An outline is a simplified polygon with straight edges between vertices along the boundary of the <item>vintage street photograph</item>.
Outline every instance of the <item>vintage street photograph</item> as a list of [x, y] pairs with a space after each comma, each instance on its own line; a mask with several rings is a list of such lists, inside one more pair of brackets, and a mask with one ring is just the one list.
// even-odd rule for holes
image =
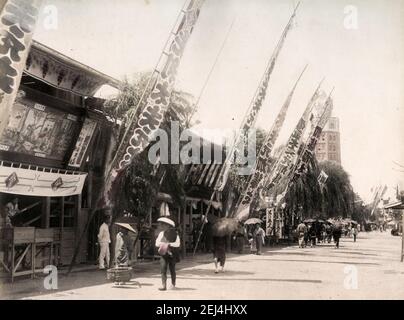
[[[0, 300], [164, 300], [154, 314], [189, 317], [197, 311], [167, 304], [187, 300], [404, 300], [404, 129], [404, 0], [0, 0]], [[223, 309], [206, 307], [197, 312], [211, 316], [248, 314], [242, 304]]]

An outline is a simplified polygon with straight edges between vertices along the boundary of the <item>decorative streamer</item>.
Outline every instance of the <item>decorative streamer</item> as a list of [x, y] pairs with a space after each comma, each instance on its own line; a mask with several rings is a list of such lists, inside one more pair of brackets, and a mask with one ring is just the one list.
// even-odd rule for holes
[[256, 162], [256, 166], [253, 174], [248, 181], [247, 186], [240, 199], [234, 211], [237, 215], [239, 209], [244, 212], [246, 206], [250, 205], [255, 195], [261, 181], [263, 180], [271, 165], [271, 158], [270, 158], [273, 147], [279, 135], [279, 133], [283, 125], [294, 93], [298, 83], [307, 67], [306, 65], [294, 85], [291, 91], [287, 97], [274, 122], [269, 132], [266, 136], [265, 140], [259, 152]]
[[5, 2], [3, 7], [0, 6], [0, 96], [0, 136], [7, 125], [11, 109], [14, 103], [28, 55], [33, 35], [38, 18], [42, 0], [9, 0]]

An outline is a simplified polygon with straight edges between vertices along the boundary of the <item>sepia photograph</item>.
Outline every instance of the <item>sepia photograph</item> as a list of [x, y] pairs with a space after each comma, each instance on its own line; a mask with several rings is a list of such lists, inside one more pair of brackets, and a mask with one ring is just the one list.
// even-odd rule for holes
[[[156, 317], [247, 316], [251, 310], [248, 300], [404, 300], [404, 129], [404, 0], [0, 0], [0, 300], [160, 300], [151, 311]], [[185, 303], [193, 300], [202, 301], [196, 310]], [[215, 305], [220, 300], [239, 302]]]

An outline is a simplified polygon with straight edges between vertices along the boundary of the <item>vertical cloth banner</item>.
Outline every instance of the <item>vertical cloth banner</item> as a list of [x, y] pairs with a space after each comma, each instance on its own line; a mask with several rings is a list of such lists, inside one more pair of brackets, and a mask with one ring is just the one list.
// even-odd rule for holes
[[[296, 182], [298, 178], [304, 171], [311, 158], [314, 156], [315, 148], [317, 143], [320, 138], [321, 133], [325, 125], [329, 119], [331, 115], [333, 107], [333, 102], [331, 98], [331, 92], [325, 102], [321, 103], [321, 111], [318, 119], [313, 126], [308, 137], [307, 142], [302, 144], [295, 159], [295, 161], [292, 165], [288, 174], [288, 179], [287, 184], [285, 189], [280, 196], [283, 198], [285, 197], [292, 184]], [[318, 178], [318, 182], [322, 188], [329, 176], [322, 170]]]
[[324, 105], [323, 111], [319, 119], [317, 124], [312, 131], [309, 136], [308, 141], [302, 153], [297, 160], [296, 164], [291, 172], [291, 182], [296, 181], [299, 176], [304, 173], [306, 167], [310, 160], [314, 156], [315, 148], [325, 125], [329, 119], [331, 115], [333, 107], [333, 101], [330, 95]]
[[129, 125], [122, 139], [111, 165], [110, 172], [105, 185], [104, 200], [108, 205], [111, 200], [111, 193], [113, 189], [113, 184], [119, 173], [129, 165], [135, 155], [140, 154], [149, 145], [164, 119], [165, 113], [169, 105], [175, 82], [180, 62], [187, 42], [191, 34], [199, 16], [200, 10], [204, 0], [190, 0], [181, 12], [180, 17], [172, 32], [172, 38], [164, 50], [158, 65], [154, 73], [156, 77], [152, 82], [152, 86], [149, 94], [143, 103], [143, 96], [138, 105], [142, 107], [137, 121], [133, 121]]
[[2, 9], [0, 4], [0, 97], [0, 137], [7, 124], [11, 109], [15, 100], [18, 89], [26, 62], [32, 40], [32, 38], [37, 21], [42, 0], [6, 0]]
[[273, 170], [268, 175], [264, 182], [262, 183], [262, 187], [269, 189], [276, 185], [287, 173], [296, 157], [300, 146], [302, 142], [303, 134], [309, 120], [310, 115], [313, 107], [316, 101], [320, 95], [320, 91], [321, 81], [311, 98], [305, 109], [303, 114], [289, 138], [287, 142], [286, 146], [276, 163]]
[[371, 215], [373, 216], [374, 213], [379, 203], [382, 199], [388, 188], [386, 184], [383, 188], [383, 189], [380, 187], [378, 194], [377, 194], [374, 202], [372, 206]]
[[81, 130], [73, 152], [70, 158], [69, 162], [69, 166], [78, 168], [81, 167], [89, 145], [94, 133], [95, 129], [97, 125], [97, 121], [86, 118], [83, 125]]
[[245, 138], [245, 136], [251, 128], [253, 128], [256, 122], [264, 100], [265, 100], [266, 95], [270, 78], [274, 68], [276, 60], [282, 48], [288, 33], [291, 28], [299, 3], [295, 8], [295, 9], [282, 33], [280, 38], [270, 59], [266, 69], [255, 93], [241, 125], [241, 131], [235, 139], [232, 147], [226, 158], [223, 171], [218, 180], [219, 184], [218, 185], [217, 190], [222, 191], [226, 184], [229, 174], [233, 157], [239, 152]]
[[250, 205], [252, 200], [255, 195], [259, 185], [260, 181], [264, 179], [265, 175], [269, 169], [271, 160], [270, 156], [274, 145], [279, 135], [279, 133], [284, 123], [286, 116], [288, 110], [294, 93], [298, 83], [305, 70], [307, 66], [306, 66], [301, 73], [299, 77], [295, 83], [291, 91], [287, 97], [274, 122], [268, 134], [267, 135], [263, 144], [259, 151], [256, 163], [255, 171], [248, 181], [247, 186], [240, 199], [239, 203], [234, 210], [239, 217], [238, 211], [239, 207], [243, 212], [243, 208]]
[[320, 186], [324, 186], [328, 178], [328, 176], [322, 169], [317, 179]]

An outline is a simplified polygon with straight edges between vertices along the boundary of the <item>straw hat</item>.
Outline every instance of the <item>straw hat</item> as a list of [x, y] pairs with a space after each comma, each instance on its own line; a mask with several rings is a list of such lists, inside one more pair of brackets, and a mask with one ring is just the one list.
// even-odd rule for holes
[[126, 223], [115, 223], [115, 224], [128, 230], [134, 233], [137, 233], [137, 231], [133, 229], [133, 228], [130, 224]]
[[175, 227], [175, 225], [174, 221], [168, 218], [164, 217], [161, 217], [156, 220], [159, 222], [165, 223], [173, 227]]

